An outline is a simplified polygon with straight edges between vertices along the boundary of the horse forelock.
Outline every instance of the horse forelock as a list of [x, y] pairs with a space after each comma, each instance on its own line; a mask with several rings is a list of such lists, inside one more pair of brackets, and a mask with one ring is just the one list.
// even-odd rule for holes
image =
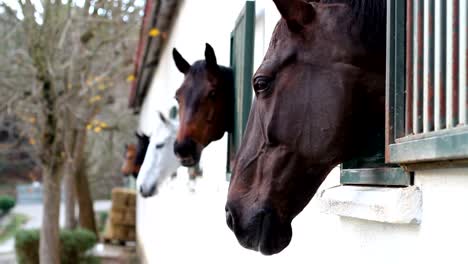
[[193, 63], [190, 68], [189, 74], [196, 75], [197, 75], [204, 72], [206, 69], [206, 61], [202, 60], [201, 60]]
[[[233, 77], [232, 70], [231, 68], [220, 65], [218, 65], [218, 72], [214, 75], [217, 77], [221, 80], [223, 84], [229, 83], [228, 84], [234, 83], [233, 82]], [[206, 61], [204, 60], [199, 60], [201, 61], [197, 61], [191, 66], [189, 74], [193, 76], [197, 76], [209, 70], [207, 68]]]

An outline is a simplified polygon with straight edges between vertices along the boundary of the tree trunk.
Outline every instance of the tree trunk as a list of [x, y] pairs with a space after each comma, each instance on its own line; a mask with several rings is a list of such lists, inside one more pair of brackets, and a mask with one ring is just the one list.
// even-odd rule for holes
[[[65, 135], [65, 149], [68, 154], [67, 159], [65, 166], [64, 187], [64, 192], [65, 220], [65, 229], [75, 229], [77, 224], [76, 217], [76, 211], [75, 213], [76, 205], [75, 178], [74, 179], [75, 166], [73, 158], [75, 151], [76, 143], [78, 134], [76, 129], [69, 127]], [[70, 122], [73, 120], [73, 116], [70, 111], [67, 111], [67, 121]]]
[[76, 147], [75, 152], [76, 154], [74, 158], [76, 163], [75, 171], [74, 173], [76, 197], [78, 202], [79, 212], [79, 221], [80, 227], [87, 229], [95, 233], [98, 238], [99, 236], [96, 225], [93, 203], [90, 190], [87, 176], [86, 159], [84, 155], [85, 148], [86, 142], [86, 130], [79, 130], [79, 135], [77, 141], [78, 145]]
[[59, 232], [60, 228], [59, 226], [60, 206], [60, 179], [59, 170], [52, 168], [44, 168], [43, 175], [43, 211], [42, 226], [40, 234], [40, 264], [60, 264], [60, 256], [59, 252], [60, 246]]
[[79, 195], [77, 195], [77, 198], [79, 206], [79, 222], [81, 227], [89, 230], [95, 233], [98, 238], [99, 236], [96, 225], [94, 210], [93, 203], [91, 196], [88, 179], [86, 173], [82, 171], [77, 171], [79, 172], [75, 175], [76, 183], [76, 190], [79, 190]]
[[52, 79], [44, 69], [40, 63], [46, 63], [46, 60], [42, 60], [38, 59], [37, 67], [39, 74], [38, 80], [43, 82], [41, 93], [43, 101], [43, 106], [42, 111], [44, 115], [43, 131], [41, 137], [41, 146], [40, 155], [43, 171], [43, 212], [42, 225], [40, 233], [39, 259], [41, 264], [60, 264], [60, 240], [59, 235], [60, 231], [59, 218], [60, 214], [61, 176], [63, 161], [61, 154], [63, 150], [63, 146], [58, 131], [56, 101], [56, 95]]
[[65, 174], [64, 179], [64, 192], [65, 220], [65, 229], [75, 229], [77, 224], [76, 219], [75, 207], [76, 202], [75, 191], [75, 181], [73, 173], [72, 166], [69, 161], [66, 166]]

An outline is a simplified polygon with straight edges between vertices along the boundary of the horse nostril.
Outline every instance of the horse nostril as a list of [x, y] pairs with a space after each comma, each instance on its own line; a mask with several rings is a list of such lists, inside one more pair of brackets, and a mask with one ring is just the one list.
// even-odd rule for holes
[[233, 231], [234, 231], [234, 219], [232, 214], [226, 207], [226, 222], [229, 228]]
[[173, 146], [174, 154], [178, 155], [179, 153], [179, 145], [177, 141], [175, 141]]
[[154, 185], [153, 185], [150, 190], [149, 194], [152, 195], [154, 195], [156, 192], [156, 187], [158, 186]]
[[175, 154], [180, 156], [183, 157], [187, 157], [192, 156], [195, 154], [196, 150], [196, 143], [192, 140], [187, 138], [180, 142], [176, 141], [174, 144], [174, 150]]

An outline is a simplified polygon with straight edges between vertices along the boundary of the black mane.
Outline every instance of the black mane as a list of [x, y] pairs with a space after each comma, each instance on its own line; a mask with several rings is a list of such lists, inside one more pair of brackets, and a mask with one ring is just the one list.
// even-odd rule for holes
[[141, 135], [136, 138], [138, 138], [136, 154], [135, 160], [135, 164], [138, 165], [142, 165], [144, 160], [149, 143], [150, 139], [148, 136], [144, 135]]
[[386, 0], [322, 0], [321, 3], [344, 3], [349, 5], [352, 10], [354, 24], [359, 26], [361, 38], [367, 49], [374, 52], [385, 52], [386, 36], [386, 9], [387, 5]]

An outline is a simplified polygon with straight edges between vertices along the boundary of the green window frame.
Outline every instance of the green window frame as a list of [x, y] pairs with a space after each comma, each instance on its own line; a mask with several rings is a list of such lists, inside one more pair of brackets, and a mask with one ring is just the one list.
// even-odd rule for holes
[[239, 147], [246, 127], [252, 101], [252, 97], [251, 78], [253, 74], [254, 45], [255, 27], [255, 1], [246, 1], [245, 5], [238, 17], [236, 21], [235, 26], [231, 34], [231, 58], [230, 65], [233, 69], [234, 75], [234, 121], [233, 132], [229, 134], [228, 139], [227, 179], [229, 181], [232, 168], [232, 162]]
[[467, 5], [467, 1], [410, 0], [406, 1], [398, 0], [392, 0], [398, 4], [405, 5], [407, 17], [395, 24], [394, 34], [396, 37], [393, 45], [390, 49], [390, 83], [387, 88], [387, 96], [391, 99], [388, 104], [389, 119], [387, 123], [388, 136], [386, 153], [387, 162], [402, 164], [409, 166], [431, 163], [439, 167], [454, 161], [458, 162], [468, 160], [468, 149], [467, 76], [466, 72], [467, 64]]
[[[466, 67], [467, 63], [467, 2], [458, 0], [450, 1], [426, 0], [388, 0], [387, 5], [387, 68], [386, 101], [385, 150], [377, 157], [359, 157], [342, 165], [341, 184], [391, 185], [406, 186], [413, 184], [412, 173], [407, 171], [422, 168], [437, 168], [449, 166], [467, 167], [468, 157], [468, 104]], [[382, 135], [377, 135], [375, 140], [382, 140]]]

